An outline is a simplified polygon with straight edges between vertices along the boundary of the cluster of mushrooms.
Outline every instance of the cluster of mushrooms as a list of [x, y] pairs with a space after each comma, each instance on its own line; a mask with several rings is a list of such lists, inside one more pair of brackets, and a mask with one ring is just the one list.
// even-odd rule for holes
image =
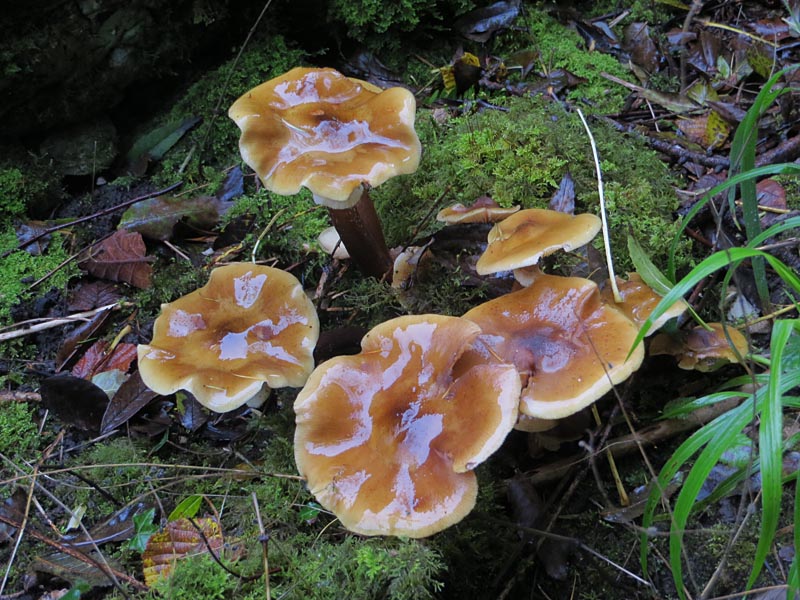
[[[520, 210], [480, 207], [451, 209], [461, 218], [495, 221], [486, 251], [476, 265], [479, 274], [513, 270], [522, 288], [477, 306], [462, 316], [407, 315], [380, 324], [365, 335], [358, 355], [334, 357], [314, 368], [313, 352], [319, 333], [319, 317], [298, 280], [286, 271], [240, 262], [213, 269], [207, 286], [162, 307], [149, 344], [139, 346], [139, 369], [144, 382], [159, 395], [186, 389], [211, 410], [224, 413], [260, 397], [265, 388], [302, 387], [293, 406], [296, 414], [295, 453], [297, 467], [314, 496], [350, 530], [365, 535], [429, 536], [463, 519], [474, 506], [478, 489], [474, 468], [497, 450], [512, 429], [541, 430], [589, 405], [637, 369], [643, 358], [642, 345], [630, 351], [639, 327], [660, 298], [635, 276], [620, 284], [621, 303], [614, 302], [590, 280], [544, 274], [535, 266], [543, 255], [587, 244], [601, 229], [598, 217], [534, 209]], [[312, 190], [315, 201], [328, 207], [333, 221], [353, 259], [367, 272], [382, 277], [392, 265], [368, 191], [394, 175], [413, 172], [419, 163], [420, 145], [414, 129], [414, 97], [402, 87], [383, 90], [328, 69], [297, 68], [246, 93], [228, 111], [241, 130], [240, 152], [268, 189], [279, 194], [296, 194], [302, 186]], [[664, 320], [684, 310], [679, 302]]]

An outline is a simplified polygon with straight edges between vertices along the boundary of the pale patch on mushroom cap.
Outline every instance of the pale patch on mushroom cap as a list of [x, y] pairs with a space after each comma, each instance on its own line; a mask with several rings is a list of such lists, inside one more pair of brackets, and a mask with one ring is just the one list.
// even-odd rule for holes
[[524, 267], [536, 264], [542, 256], [546, 256], [560, 249], [569, 250], [582, 246], [590, 242], [599, 231], [601, 226], [600, 217], [590, 214], [571, 215], [547, 209], [527, 209], [518, 212], [494, 225], [488, 235], [489, 246], [477, 262], [476, 271], [482, 275]]
[[364, 337], [360, 355], [335, 357], [316, 368], [293, 405], [296, 413], [295, 455], [299, 472], [306, 477], [309, 488], [320, 503], [335, 514], [346, 528], [364, 535], [397, 535], [420, 537], [431, 535], [461, 520], [474, 506], [478, 486], [472, 469], [497, 450], [516, 421], [520, 385], [517, 371], [509, 364], [481, 364], [453, 379], [452, 364], [480, 333], [478, 326], [461, 318], [436, 315], [402, 316], [377, 326]]
[[[615, 302], [612, 289], [609, 282], [601, 289], [601, 295], [604, 301], [621, 311], [639, 327], [644, 323], [661, 300], [663, 298], [646, 284], [637, 272], [628, 273], [627, 281], [617, 278], [618, 290], [622, 299], [620, 303]], [[673, 304], [657, 319], [653, 323], [647, 334], [648, 336], [655, 332], [670, 320], [680, 315], [687, 310], [688, 304], [681, 298]]]
[[520, 206], [515, 206], [508, 208], [500, 207], [490, 196], [482, 196], [469, 206], [459, 203], [443, 208], [438, 212], [436, 217], [437, 221], [444, 222], [449, 224], [466, 223], [495, 223], [504, 219], [520, 210]]
[[650, 355], [669, 354], [679, 359], [678, 365], [681, 369], [708, 372], [715, 370], [729, 363], [740, 363], [739, 357], [747, 354], [749, 349], [747, 340], [743, 334], [731, 326], [725, 327], [720, 323], [706, 323], [712, 329], [708, 330], [701, 326], [697, 326], [686, 332], [680, 332], [675, 335], [661, 333], [654, 337], [649, 348]]
[[520, 413], [542, 419], [557, 419], [571, 415], [594, 402], [638, 368], [645, 353], [639, 343], [629, 358], [625, 360], [639, 331], [636, 325], [620, 312], [602, 302], [596, 284], [587, 279], [540, 274], [532, 286], [505, 295], [480, 305], [467, 312], [463, 317], [477, 323], [483, 332], [473, 349], [463, 355], [456, 369], [490, 360], [494, 357], [515, 364], [523, 379]]
[[335, 70], [298, 67], [247, 92], [230, 107], [228, 115], [241, 128], [240, 149], [243, 160], [258, 174], [267, 189], [282, 195], [296, 194], [304, 186], [311, 190], [317, 199], [334, 208], [348, 208], [359, 199], [358, 188], [365, 182], [374, 188], [395, 175], [411, 173], [417, 169], [421, 152], [421, 146], [414, 127], [416, 105], [414, 97], [408, 90], [398, 87], [385, 90], [356, 79], [347, 78]]
[[160, 316], [154, 322], [152, 343], [138, 346], [139, 371], [145, 384], [155, 392], [165, 395], [184, 389], [192, 393], [201, 404], [214, 411], [225, 412], [239, 407], [258, 392], [265, 382], [271, 388], [303, 385], [314, 367], [313, 352], [319, 333], [319, 323], [315, 308], [294, 276], [279, 269], [245, 263], [236, 263], [213, 269], [207, 285], [169, 304], [163, 304]]

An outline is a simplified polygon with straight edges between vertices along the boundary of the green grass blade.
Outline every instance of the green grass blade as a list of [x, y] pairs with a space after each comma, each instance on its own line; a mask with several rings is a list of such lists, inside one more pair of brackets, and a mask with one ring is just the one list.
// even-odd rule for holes
[[748, 242], [747, 247], [754, 248], [760, 245], [766, 240], [787, 230], [794, 229], [800, 227], [800, 216], [791, 217], [782, 222], [776, 224], [765, 230]]
[[675, 256], [684, 231], [694, 217], [713, 197], [742, 182], [749, 179], [756, 179], [767, 175], [786, 174], [795, 175], [800, 174], [800, 165], [792, 163], [780, 163], [756, 168], [744, 173], [740, 173], [730, 178], [709, 190], [690, 210], [683, 219], [670, 245], [668, 256], [667, 278], [671, 281], [676, 281]]
[[798, 321], [786, 320], [777, 320], [773, 326], [770, 346], [772, 363], [764, 401], [760, 411], [759, 442], [759, 454], [761, 466], [762, 492], [762, 514], [760, 535], [746, 589], [750, 589], [754, 584], [763, 566], [773, 541], [779, 518], [782, 487], [782, 428], [783, 424], [782, 381], [784, 374], [782, 359], [786, 345], [793, 331], [797, 327]]
[[655, 320], [661, 316], [672, 304], [681, 298], [687, 293], [700, 281], [718, 270], [732, 265], [748, 258], [759, 257], [764, 257], [784, 282], [800, 294], [800, 277], [790, 268], [773, 256], [759, 250], [748, 248], [730, 248], [732, 249], [715, 253], [705, 259], [693, 269], [665, 295], [642, 326], [632, 346], [632, 350], [643, 340]]

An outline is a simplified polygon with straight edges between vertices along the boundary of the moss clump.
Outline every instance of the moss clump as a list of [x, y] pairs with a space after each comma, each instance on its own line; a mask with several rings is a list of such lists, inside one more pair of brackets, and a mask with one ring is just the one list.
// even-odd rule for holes
[[329, 22], [340, 22], [347, 37], [374, 49], [400, 48], [400, 33], [414, 31], [419, 34], [421, 26], [428, 30], [446, 27], [445, 19], [450, 20], [474, 7], [475, 3], [470, 0], [439, 0], [435, 2], [428, 0], [405, 0], [389, 3], [378, 0], [332, 0], [328, 5]]
[[30, 453], [38, 446], [39, 439], [37, 426], [33, 419], [29, 408], [25, 403], [10, 402], [0, 404], [0, 454], [11, 457], [19, 456], [31, 459]]
[[[577, 212], [598, 212], [598, 196], [594, 165], [588, 138], [577, 116], [567, 113], [559, 106], [534, 98], [517, 98], [506, 101], [507, 111], [491, 110], [455, 118], [442, 125], [422, 113], [417, 121], [424, 152], [419, 170], [412, 176], [395, 178], [374, 191], [390, 245], [408, 244], [408, 233], [418, 230], [425, 236], [441, 226], [431, 220], [426, 227], [420, 227], [434, 200], [447, 190], [445, 203], [470, 203], [483, 194], [489, 194], [502, 205], [521, 204], [524, 208], [546, 207], [563, 176], [569, 172], [575, 183]], [[678, 228], [673, 212], [679, 203], [673, 188], [675, 183], [664, 164], [654, 152], [600, 122], [593, 122], [591, 126], [598, 148], [608, 200], [614, 257], [619, 270], [631, 270], [626, 241], [630, 232], [657, 264], [664, 266], [666, 249]], [[678, 265], [682, 269], [689, 264], [689, 246], [687, 242], [679, 248]]]
[[558, 69], [565, 69], [571, 73], [587, 80], [568, 93], [569, 99], [584, 101], [600, 112], [609, 113], [620, 111], [629, 92], [625, 88], [608, 80], [600, 74], [604, 72], [630, 81], [630, 74], [615, 57], [601, 52], [588, 50], [583, 39], [578, 33], [562, 24], [545, 12], [538, 10], [526, 11], [522, 24], [526, 33], [511, 34], [501, 38], [503, 45], [502, 51], [510, 54], [519, 49], [527, 47], [536, 50], [539, 54], [541, 63], [548, 72]]
[[[11, 321], [12, 308], [20, 303], [32, 300], [52, 289], [64, 289], [71, 277], [77, 275], [78, 269], [74, 261], [63, 268], [55, 270], [70, 257], [65, 245], [66, 237], [60, 234], [54, 234], [43, 254], [35, 255], [23, 250], [13, 252], [0, 262], [0, 324], [5, 324]], [[0, 253], [13, 249], [19, 244], [13, 228], [8, 227], [0, 232]], [[52, 274], [44, 285], [31, 289], [30, 284], [51, 273]]]

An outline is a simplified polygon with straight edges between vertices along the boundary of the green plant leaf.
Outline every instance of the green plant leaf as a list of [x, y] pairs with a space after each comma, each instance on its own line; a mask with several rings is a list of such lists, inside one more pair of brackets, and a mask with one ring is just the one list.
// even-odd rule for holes
[[782, 439], [783, 412], [782, 395], [782, 379], [784, 375], [782, 360], [787, 343], [793, 331], [800, 322], [791, 320], [777, 320], [773, 326], [770, 346], [772, 366], [770, 370], [765, 400], [760, 412], [759, 438], [759, 454], [761, 465], [762, 495], [762, 509], [761, 528], [752, 568], [747, 584], [746, 589], [750, 589], [754, 585], [772, 545], [780, 515], [780, 507], [782, 487], [782, 458], [783, 454]]
[[182, 500], [169, 515], [167, 520], [170, 522], [178, 520], [182, 518], [192, 518], [197, 515], [203, 499], [202, 495], [190, 495]]
[[155, 509], [151, 508], [144, 512], [133, 516], [134, 528], [134, 534], [128, 542], [127, 547], [140, 553], [144, 552], [146, 545], [152, 534], [158, 531], [158, 526], [153, 521], [155, 514]]
[[667, 294], [674, 285], [658, 268], [651, 260], [637, 240], [633, 236], [629, 235], [627, 239], [627, 243], [630, 257], [637, 272], [648, 286], [659, 295], [663, 296]]

